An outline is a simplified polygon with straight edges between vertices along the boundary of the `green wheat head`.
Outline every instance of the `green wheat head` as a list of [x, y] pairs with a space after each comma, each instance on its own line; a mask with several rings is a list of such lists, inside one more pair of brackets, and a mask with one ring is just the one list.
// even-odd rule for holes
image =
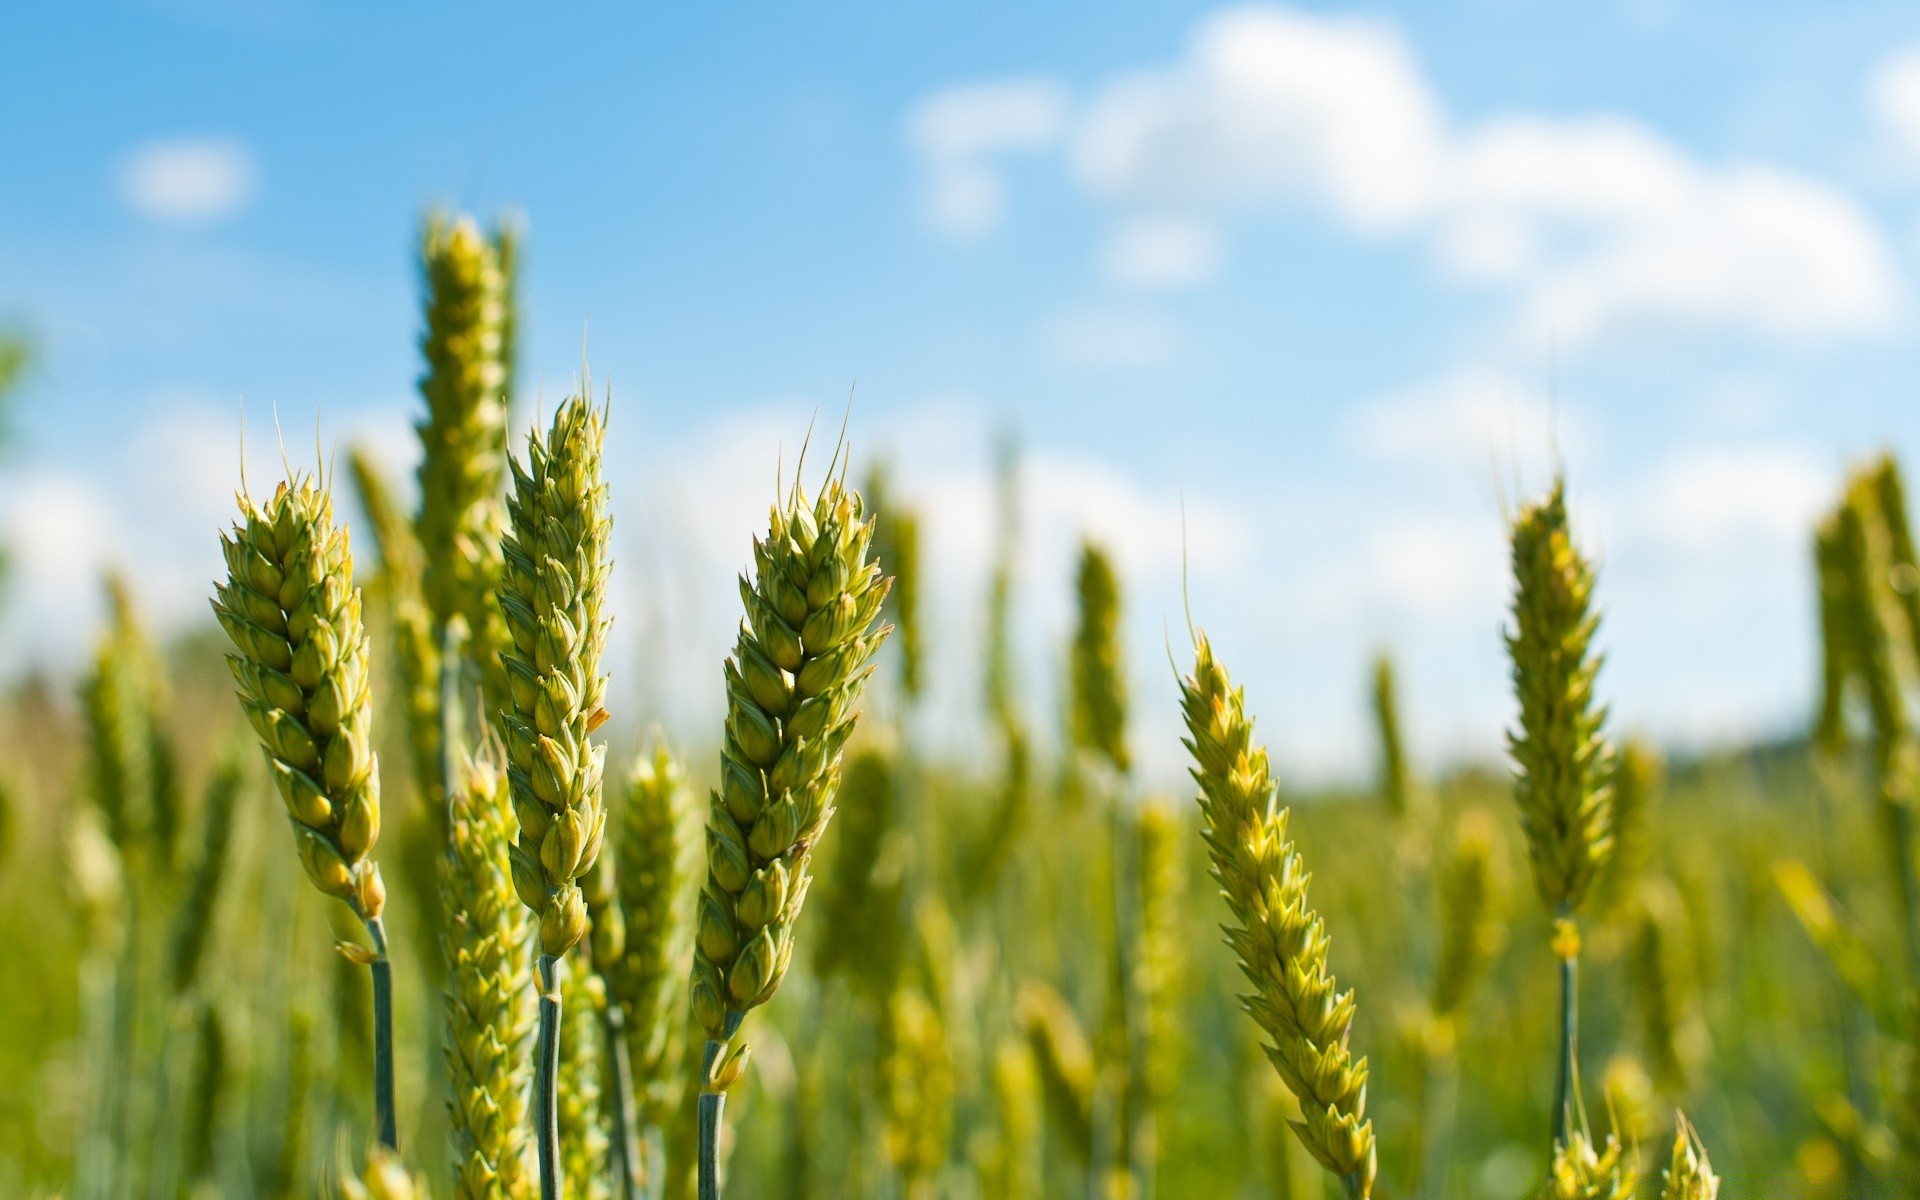
[[368, 645], [346, 529], [335, 525], [330, 489], [314, 477], [298, 476], [280, 485], [265, 505], [240, 495], [241, 518], [221, 540], [229, 577], [217, 587], [214, 612], [236, 648], [228, 657], [243, 708], [265, 750], [270, 772], [293, 826], [301, 862], [311, 882], [323, 893], [347, 901], [363, 920], [374, 921], [384, 907], [385, 891], [376, 865], [368, 858], [380, 829], [378, 775], [372, 743], [372, 713]]
[[1515, 771], [1515, 791], [1537, 889], [1550, 912], [1563, 917], [1577, 911], [1611, 847], [1611, 750], [1602, 733], [1607, 711], [1594, 700], [1594, 682], [1602, 661], [1592, 645], [1599, 618], [1592, 605], [1594, 571], [1571, 541], [1563, 483], [1557, 481], [1547, 498], [1521, 511], [1510, 531], [1514, 582], [1513, 625], [1506, 638], [1520, 710], [1519, 727], [1507, 736]]
[[584, 382], [580, 393], [560, 406], [546, 435], [529, 434], [526, 464], [513, 462], [515, 490], [510, 505], [511, 531], [504, 544], [505, 570], [499, 598], [512, 641], [503, 658], [511, 702], [499, 713], [518, 834], [510, 859], [513, 883], [520, 899], [539, 916], [541, 952], [554, 958], [564, 954], [588, 931], [585, 905], [577, 880], [594, 865], [605, 830], [602, 781], [605, 747], [588, 740], [606, 717], [601, 659], [610, 618], [605, 602], [609, 562], [608, 490], [601, 471], [606, 414], [590, 405]]
[[1308, 1151], [1358, 1197], [1370, 1195], [1377, 1164], [1373, 1130], [1365, 1115], [1367, 1061], [1353, 1059], [1348, 1046], [1355, 1006], [1352, 992], [1339, 993], [1327, 963], [1328, 941], [1321, 918], [1308, 904], [1309, 876], [1286, 834], [1287, 810], [1279, 809], [1265, 749], [1256, 745], [1241, 691], [1234, 688], [1204, 635], [1196, 635], [1194, 672], [1182, 681], [1183, 711], [1212, 871], [1234, 920], [1226, 935], [1253, 990], [1242, 1005], [1267, 1036], [1266, 1055], [1301, 1104], [1303, 1118], [1293, 1126]]
[[1120, 607], [1119, 582], [1110, 556], [1091, 541], [1083, 542], [1077, 571], [1078, 621], [1070, 650], [1071, 732], [1074, 745], [1104, 758], [1117, 772], [1126, 773], [1132, 764], [1127, 739], [1127, 696], [1119, 637]]
[[[833, 813], [844, 745], [854, 729], [858, 698], [886, 629], [872, 627], [891, 585], [869, 554], [874, 526], [858, 495], [831, 475], [809, 503], [798, 485], [772, 513], [769, 533], [754, 544], [754, 576], [739, 583], [746, 612], [733, 656], [725, 664], [728, 711], [721, 760], [721, 788], [712, 795], [708, 831], [708, 875], [700, 900], [691, 995], [693, 1015], [713, 1043], [727, 1044], [745, 1013], [770, 999], [789, 967], [796, 924], [809, 886], [812, 851]], [[744, 1067], [744, 1042], [723, 1057], [711, 1056], [702, 1086], [707, 1092], [723, 1092]]]

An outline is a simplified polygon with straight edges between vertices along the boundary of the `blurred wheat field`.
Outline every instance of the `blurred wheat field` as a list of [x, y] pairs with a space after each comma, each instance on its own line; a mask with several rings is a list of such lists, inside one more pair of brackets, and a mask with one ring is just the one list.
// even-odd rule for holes
[[[315, 483], [356, 516], [350, 580], [324, 512], [291, 533], [282, 492], [235, 525], [220, 620], [158, 644], [124, 582], [84, 680], [18, 679], [0, 706], [0, 947], [0, 1194], [84, 1199], [224, 1196], [695, 1197], [1016, 1198], [1714, 1196], [1834, 1197], [1920, 1194], [1920, 1071], [1911, 987], [1920, 964], [1910, 823], [1920, 757], [1908, 708], [1920, 639], [1920, 577], [1896, 464], [1863, 464], [1815, 539], [1827, 670], [1804, 739], [1673, 760], [1610, 728], [1579, 522], [1558, 491], [1515, 519], [1514, 762], [1435, 772], [1407, 756], [1391, 656], [1371, 663], [1379, 769], [1367, 787], [1297, 791], [1228, 681], [1234, 647], [1177, 644], [1178, 674], [1132, 670], [1115, 634], [1127, 592], [1105, 549], [1089, 542], [1072, 565], [1079, 624], [1062, 653], [1064, 712], [1036, 711], [1007, 644], [1019, 536], [1018, 450], [1002, 446], [997, 551], [979, 672], [989, 738], [964, 758], [929, 754], [911, 735], [927, 644], [954, 636], [920, 611], [920, 525], [876, 464], [816, 438], [762, 539], [742, 547], [743, 633], [726, 672], [730, 716], [704, 743], [677, 746], [599, 706], [606, 531], [596, 423], [620, 407], [582, 386], [545, 432], [513, 405], [515, 231], [435, 216], [424, 232], [420, 512], [402, 512], [373, 460]], [[1183, 695], [1196, 774], [1176, 787], [1137, 775], [1129, 680]], [[391, 1057], [373, 983], [391, 961]], [[398, 1158], [375, 1152], [390, 1114]], [[374, 830], [353, 824], [371, 788]]]

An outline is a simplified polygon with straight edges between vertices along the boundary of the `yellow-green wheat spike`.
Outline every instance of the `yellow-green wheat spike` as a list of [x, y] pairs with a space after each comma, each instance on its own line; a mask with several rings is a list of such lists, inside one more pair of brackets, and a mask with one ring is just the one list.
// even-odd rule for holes
[[1091, 1046], [1068, 1001], [1053, 988], [1034, 981], [1023, 986], [1017, 1000], [1018, 1021], [1026, 1035], [1049, 1113], [1075, 1157], [1084, 1164], [1090, 1160], [1093, 1134], [1092, 1109], [1096, 1070]]
[[562, 1023], [557, 1110], [562, 1171], [569, 1200], [608, 1200], [607, 1137], [601, 1113], [602, 1044], [597, 1016], [606, 1000], [601, 982], [577, 953], [568, 957], [562, 979]]
[[953, 1066], [941, 1014], [922, 992], [913, 987], [898, 988], [888, 1007], [886, 1050], [882, 1073], [886, 1154], [901, 1180], [906, 1200], [923, 1200], [936, 1194], [937, 1176], [947, 1160], [954, 1089]]
[[1665, 762], [1659, 751], [1645, 740], [1630, 738], [1622, 745], [1614, 764], [1611, 795], [1611, 849], [1600, 876], [1598, 899], [1605, 911], [1618, 911], [1632, 899], [1652, 855], [1652, 808], [1664, 782]]
[[1396, 820], [1404, 820], [1411, 811], [1413, 803], [1413, 785], [1404, 748], [1396, 676], [1392, 658], [1383, 652], [1375, 656], [1372, 668], [1372, 702], [1378, 746], [1378, 788], [1388, 810]]
[[1542, 1200], [1632, 1200], [1637, 1184], [1637, 1174], [1632, 1154], [1610, 1135], [1602, 1148], [1596, 1148], [1585, 1133], [1575, 1131], [1568, 1142], [1556, 1143], [1546, 1187], [1541, 1194]]
[[[1158, 1138], [1159, 1117], [1168, 1110], [1180, 1076], [1186, 1048], [1187, 1026], [1182, 1009], [1186, 962], [1184, 939], [1189, 923], [1184, 903], [1184, 828], [1167, 803], [1150, 801], [1141, 806], [1137, 821], [1139, 886], [1138, 951], [1133, 965], [1140, 978], [1138, 993], [1146, 1008], [1141, 1024], [1146, 1037], [1138, 1100], [1146, 1105], [1153, 1140]], [[1149, 1161], [1158, 1155], [1157, 1142], [1144, 1151]]]
[[584, 902], [576, 880], [594, 864], [606, 826], [601, 784], [605, 749], [588, 738], [606, 718], [601, 659], [610, 618], [605, 608], [610, 520], [602, 465], [605, 413], [590, 406], [583, 383], [582, 392], [561, 406], [547, 435], [530, 434], [526, 465], [514, 461], [515, 494], [510, 504], [511, 532], [504, 545], [505, 571], [499, 599], [512, 639], [503, 663], [510, 686], [510, 704], [500, 711], [518, 838], [511, 850], [512, 881], [522, 901], [539, 916], [541, 954], [558, 958], [580, 940], [588, 928]]
[[1664, 1173], [1661, 1200], [1717, 1200], [1721, 1181], [1713, 1172], [1705, 1147], [1696, 1130], [1683, 1114], [1678, 1116], [1673, 1149], [1669, 1165]]
[[422, 231], [420, 256], [425, 296], [425, 329], [420, 342], [426, 368], [419, 385], [427, 412], [416, 428], [424, 450], [419, 470], [421, 505], [416, 524], [424, 560], [423, 593], [437, 629], [461, 619], [492, 704], [505, 703], [505, 683], [496, 658], [507, 647], [495, 597], [501, 578], [502, 489], [507, 477], [508, 413], [503, 353], [504, 287], [497, 250], [471, 218], [452, 219], [436, 213], [429, 216]]
[[528, 1189], [527, 1090], [522, 1071], [533, 1020], [524, 976], [531, 937], [527, 919], [513, 889], [505, 849], [512, 837], [507, 778], [491, 761], [473, 763], [454, 790], [449, 809], [448, 837], [439, 879], [445, 916], [441, 932], [449, 973], [445, 996], [447, 1098], [456, 1200], [514, 1200]]
[[982, 1200], [1038, 1200], [1041, 1195], [1042, 1114], [1041, 1109], [1041, 1083], [1030, 1049], [1011, 1039], [1000, 1044], [994, 1055], [990, 1079], [996, 1127], [976, 1144], [974, 1156]]
[[1089, 540], [1082, 543], [1077, 574], [1078, 620], [1070, 652], [1071, 732], [1074, 745], [1105, 759], [1116, 771], [1125, 774], [1132, 764], [1127, 738], [1127, 695], [1119, 636], [1120, 604], [1118, 579], [1109, 554]]
[[1571, 540], [1563, 484], [1557, 481], [1546, 498], [1522, 511], [1510, 530], [1514, 581], [1513, 626], [1506, 636], [1520, 712], [1519, 727], [1507, 736], [1515, 771], [1515, 791], [1537, 888], [1550, 913], [1567, 918], [1578, 910], [1610, 848], [1611, 751], [1601, 732], [1607, 712], [1594, 701], [1594, 681], [1602, 661], [1592, 644], [1599, 617], [1592, 609], [1593, 571]]
[[692, 937], [691, 887], [697, 863], [693, 795], [683, 768], [664, 744], [657, 744], [636, 761], [615, 832], [615, 877], [624, 924], [624, 949], [618, 967], [606, 976], [624, 1012], [640, 1124], [657, 1131], [666, 1125], [680, 1098], [678, 1071], [686, 1011], [681, 999], [686, 977], [684, 967]]
[[1684, 1092], [1690, 1083], [1687, 1047], [1690, 995], [1679, 944], [1684, 937], [1685, 910], [1672, 885], [1651, 879], [1640, 888], [1627, 964], [1631, 996], [1639, 1020], [1641, 1044], [1659, 1087], [1668, 1094]]
[[227, 1033], [218, 1004], [208, 999], [200, 1005], [191, 1083], [188, 1089], [188, 1117], [186, 1127], [185, 1180], [196, 1184], [209, 1179], [214, 1174], [224, 1098], [228, 1083]]
[[1838, 512], [1822, 520], [1816, 529], [1814, 542], [1821, 648], [1821, 690], [1814, 731], [1815, 744], [1829, 754], [1839, 753], [1847, 745], [1846, 710], [1848, 681], [1854, 673], [1857, 651], [1846, 549], [1843, 540]]
[[129, 652], [134, 629], [125, 585], [110, 576], [107, 589], [110, 609], [110, 627], [97, 643], [89, 671], [81, 682], [81, 699], [88, 733], [86, 772], [88, 792], [104, 818], [105, 830], [122, 857], [136, 871], [146, 862], [158, 817], [152, 810], [147, 729], [147, 683], [140, 654]]
[[813, 967], [822, 978], [831, 978], [842, 973], [879, 1012], [899, 975], [906, 938], [902, 910], [901, 833], [898, 829], [899, 782], [892, 751], [868, 744], [855, 753], [847, 765], [835, 805], [840, 830], [822, 882], [819, 921], [834, 934], [816, 941]]
[[1020, 724], [1015, 703], [1015, 679], [1011, 612], [1020, 523], [1019, 441], [1010, 431], [1003, 431], [995, 440], [996, 505], [993, 562], [988, 598], [985, 676], [986, 704], [989, 716], [1004, 729]]
[[771, 999], [790, 963], [796, 924], [810, 883], [811, 854], [834, 811], [843, 748], [855, 725], [859, 696], [886, 628], [872, 628], [891, 584], [868, 554], [874, 526], [858, 495], [831, 475], [810, 503], [798, 487], [772, 512], [769, 533], [754, 544], [754, 578], [739, 581], [746, 616], [725, 671], [729, 709], [721, 759], [721, 788], [712, 795], [708, 832], [708, 874], [698, 913], [691, 1011], [714, 1045], [707, 1058], [703, 1092], [721, 1094], [743, 1068], [744, 1044], [721, 1057], [745, 1012]]
[[870, 473], [864, 498], [877, 523], [873, 538], [874, 556], [882, 571], [894, 580], [884, 608], [884, 615], [895, 627], [893, 642], [899, 657], [901, 691], [910, 701], [922, 694], [924, 657], [920, 613], [920, 519], [918, 513], [896, 502], [888, 486], [889, 473], [883, 465], [877, 464]]
[[1891, 633], [1888, 538], [1876, 498], [1866, 480], [1855, 479], [1833, 521], [1847, 580], [1847, 625], [1851, 634], [1854, 666], [1862, 680], [1875, 741], [1883, 769], [1892, 761], [1896, 747], [1908, 734], [1907, 704], [1900, 682], [1897, 650]]
[[335, 524], [330, 492], [311, 477], [301, 476], [280, 485], [265, 505], [241, 495], [241, 520], [221, 539], [229, 576], [218, 588], [213, 610], [237, 649], [227, 658], [238, 684], [242, 706], [266, 750], [270, 772], [293, 825], [301, 862], [311, 882], [323, 893], [347, 901], [364, 921], [379, 918], [386, 894], [369, 854], [380, 831], [378, 776], [372, 744], [372, 712], [367, 640], [346, 531]]
[[1905, 639], [1910, 650], [1920, 651], [1920, 563], [1916, 562], [1915, 540], [1911, 528], [1903, 476], [1896, 459], [1889, 453], [1882, 455], [1866, 469], [1876, 507], [1886, 530], [1888, 578], [1903, 621]]
[[1437, 883], [1440, 914], [1441, 941], [1430, 1004], [1436, 1020], [1443, 1025], [1447, 1041], [1452, 1042], [1452, 1026], [1489, 965], [1499, 940], [1499, 930], [1492, 911], [1493, 885], [1492, 831], [1486, 813], [1474, 809], [1461, 819], [1451, 851], [1440, 869]]
[[1234, 688], [1203, 634], [1196, 637], [1194, 672], [1182, 682], [1183, 712], [1212, 870], [1235, 922], [1226, 932], [1254, 992], [1242, 998], [1245, 1009], [1267, 1035], [1266, 1055], [1301, 1104], [1303, 1119], [1293, 1125], [1306, 1149], [1356, 1197], [1370, 1196], [1377, 1164], [1373, 1130], [1365, 1114], [1367, 1061], [1353, 1059], [1348, 1046], [1355, 1006], [1352, 992], [1339, 993], [1327, 963], [1328, 940], [1320, 916], [1307, 904], [1308, 874], [1286, 835], [1287, 810], [1276, 808], [1276, 792], [1265, 749], [1254, 744], [1242, 693]]
[[357, 1175], [347, 1174], [340, 1179], [339, 1200], [428, 1200], [428, 1193], [423, 1178], [409, 1170], [395, 1152], [376, 1145], [370, 1148], [364, 1169]]
[[237, 800], [245, 780], [245, 762], [238, 743], [230, 740], [223, 748], [207, 785], [201, 807], [201, 850], [189, 874], [186, 889], [176, 909], [169, 967], [172, 989], [177, 996], [188, 991], [198, 978], [227, 870]]

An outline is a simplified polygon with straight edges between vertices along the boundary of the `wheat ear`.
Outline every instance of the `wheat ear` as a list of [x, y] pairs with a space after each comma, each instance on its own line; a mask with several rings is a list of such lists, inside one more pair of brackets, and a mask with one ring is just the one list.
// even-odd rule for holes
[[1584, 1131], [1574, 1130], [1568, 1139], [1556, 1143], [1542, 1200], [1632, 1200], [1637, 1186], [1637, 1171], [1632, 1154], [1610, 1135], [1602, 1147], [1596, 1147]]
[[213, 610], [238, 651], [228, 656], [244, 710], [261, 740], [272, 776], [291, 821], [302, 866], [319, 891], [347, 902], [368, 930], [374, 949], [354, 954], [372, 970], [374, 992], [375, 1111], [382, 1143], [397, 1146], [393, 1093], [391, 968], [382, 916], [386, 893], [376, 864], [368, 857], [380, 830], [378, 775], [372, 744], [372, 709], [367, 641], [347, 532], [335, 524], [330, 490], [321, 479], [299, 476], [280, 485], [266, 505], [240, 495], [241, 519], [221, 540], [229, 577], [218, 588]]
[[1019, 1024], [1024, 1031], [1048, 1111], [1063, 1134], [1070, 1149], [1081, 1162], [1090, 1162], [1093, 1136], [1092, 1110], [1096, 1071], [1092, 1048], [1069, 1002], [1052, 987], [1032, 981], [1021, 988], [1016, 1003]]
[[886, 1154], [900, 1178], [904, 1200], [927, 1200], [934, 1195], [938, 1173], [947, 1161], [954, 1087], [953, 1066], [942, 1014], [918, 987], [905, 986], [897, 988], [888, 1006], [882, 1078]]
[[1075, 746], [1095, 754], [1122, 775], [1130, 769], [1131, 757], [1127, 739], [1127, 696], [1119, 640], [1120, 604], [1118, 579], [1109, 554], [1088, 540], [1082, 544], [1077, 571], [1078, 621], [1069, 654], [1071, 701], [1071, 734]]
[[428, 1195], [424, 1179], [409, 1170], [401, 1159], [388, 1148], [376, 1147], [369, 1150], [364, 1169], [357, 1175], [344, 1175], [338, 1187], [340, 1200], [427, 1200]]
[[90, 668], [81, 683], [80, 693], [88, 736], [86, 770], [88, 792], [104, 818], [105, 830], [129, 870], [136, 876], [153, 856], [150, 852], [156, 818], [151, 805], [145, 713], [145, 682], [137, 653], [130, 653], [130, 641], [136, 636], [124, 583], [109, 575], [106, 588], [110, 612], [109, 626], [96, 645]]
[[820, 921], [836, 934], [814, 944], [814, 972], [824, 980], [843, 975], [877, 1012], [883, 1008], [900, 973], [907, 932], [903, 916], [904, 831], [900, 829], [900, 786], [894, 752], [867, 739], [848, 761], [835, 803], [839, 832], [821, 881]]
[[245, 780], [244, 760], [237, 742], [229, 741], [222, 749], [204, 793], [201, 817], [202, 849], [189, 875], [187, 889], [176, 910], [170, 960], [171, 985], [175, 996], [187, 993], [198, 977], [212, 929], [213, 918], [227, 868], [237, 800]]
[[625, 934], [620, 963], [604, 976], [622, 1016], [631, 1073], [632, 1114], [642, 1146], [637, 1165], [643, 1165], [646, 1186], [657, 1189], [666, 1172], [664, 1131], [680, 1104], [684, 1082], [677, 1068], [682, 1056], [686, 1022], [684, 965], [693, 939], [691, 897], [696, 869], [696, 812], [685, 772], [665, 743], [657, 743], [635, 761], [614, 835], [615, 881]]
[[995, 1118], [993, 1129], [977, 1133], [970, 1152], [979, 1177], [981, 1200], [1037, 1200], [1041, 1195], [1041, 1083], [1030, 1049], [1014, 1039], [1002, 1043], [994, 1054], [990, 1080]]
[[1572, 542], [1562, 481], [1557, 481], [1547, 496], [1519, 513], [1510, 532], [1514, 581], [1513, 626], [1505, 635], [1520, 712], [1519, 727], [1507, 735], [1515, 773], [1514, 790], [1537, 889], [1555, 923], [1553, 948], [1560, 965], [1562, 1034], [1551, 1131], [1555, 1142], [1565, 1141], [1577, 1101], [1577, 965], [1580, 942], [1575, 917], [1611, 847], [1611, 749], [1601, 733], [1607, 712], [1594, 699], [1594, 681], [1602, 661], [1591, 645], [1599, 619], [1592, 607], [1594, 571]]
[[511, 837], [509, 786], [505, 774], [488, 758], [471, 764], [450, 799], [447, 843], [438, 874], [445, 920], [440, 932], [450, 970], [445, 992], [446, 1072], [456, 1200], [490, 1200], [523, 1196], [527, 1185], [525, 1088], [519, 1074], [532, 1023], [519, 975], [529, 940], [525, 915], [514, 892], [505, 848]]
[[1705, 1146], [1697, 1131], [1684, 1114], [1677, 1114], [1675, 1140], [1669, 1165], [1664, 1173], [1661, 1200], [1717, 1200], [1721, 1181], [1713, 1172]]
[[1254, 744], [1242, 693], [1234, 688], [1204, 635], [1196, 635], [1194, 672], [1182, 682], [1184, 719], [1212, 870], [1235, 922], [1226, 932], [1254, 993], [1243, 998], [1244, 1008], [1267, 1035], [1266, 1055], [1302, 1105], [1303, 1119], [1293, 1126], [1310, 1153], [1341, 1181], [1350, 1197], [1370, 1196], [1377, 1165], [1373, 1129], [1365, 1114], [1367, 1062], [1353, 1059], [1348, 1046], [1355, 1006], [1352, 992], [1339, 993], [1327, 963], [1328, 940], [1320, 917], [1307, 903], [1309, 876], [1286, 834], [1287, 810], [1279, 807], [1265, 749]]
[[505, 568], [499, 599], [512, 642], [502, 661], [511, 701], [499, 711], [518, 835], [508, 854], [514, 890], [539, 919], [539, 1017], [535, 1095], [542, 1200], [558, 1200], [561, 1190], [556, 1098], [561, 1013], [556, 964], [587, 932], [586, 906], [577, 881], [595, 863], [605, 831], [602, 781], [605, 748], [588, 738], [607, 719], [600, 662], [610, 618], [606, 611], [610, 517], [602, 464], [605, 412], [592, 407], [584, 379], [580, 393], [560, 406], [546, 435], [529, 434], [526, 464], [512, 463], [515, 488], [509, 507], [511, 530], [503, 546]]
[[1377, 786], [1390, 814], [1397, 820], [1406, 820], [1414, 805], [1414, 789], [1404, 747], [1396, 674], [1392, 658], [1384, 652], [1375, 655], [1371, 673], [1371, 696], [1379, 754]]
[[892, 639], [899, 660], [901, 693], [910, 701], [919, 698], [923, 688], [923, 642], [920, 613], [920, 521], [918, 513], [896, 502], [888, 486], [889, 473], [883, 464], [876, 464], [869, 474], [864, 499], [876, 522], [873, 542], [874, 558], [893, 583], [882, 614], [896, 629]]
[[718, 1197], [715, 1151], [726, 1090], [744, 1069], [747, 1046], [733, 1041], [745, 1013], [772, 997], [790, 963], [795, 929], [808, 890], [812, 850], [832, 815], [843, 747], [857, 720], [857, 701], [886, 630], [872, 628], [890, 584], [869, 555], [873, 527], [859, 496], [831, 474], [809, 503], [798, 485], [772, 512], [769, 533], [754, 544], [754, 578], [739, 581], [746, 616], [725, 671], [728, 709], [721, 763], [721, 789], [712, 795], [708, 832], [708, 870], [697, 922], [690, 1008], [706, 1035], [701, 1096], [701, 1197]]
[[1639, 738], [1630, 738], [1622, 745], [1616, 757], [1612, 777], [1610, 826], [1611, 846], [1597, 883], [1596, 900], [1603, 913], [1618, 912], [1633, 899], [1652, 856], [1651, 825], [1653, 804], [1663, 785], [1666, 763], [1657, 749]]
[[503, 347], [504, 287], [497, 251], [470, 218], [449, 219], [438, 213], [428, 216], [421, 238], [420, 260], [425, 294], [425, 326], [420, 345], [426, 365], [419, 387], [428, 411], [416, 428], [424, 450], [419, 470], [421, 505], [416, 524], [424, 558], [423, 592], [437, 631], [458, 620], [464, 627], [468, 656], [479, 666], [489, 705], [496, 708], [507, 703], [507, 681], [499, 661], [508, 639], [495, 597], [501, 581], [502, 490], [507, 477], [508, 415]]
[[593, 973], [578, 951], [561, 961], [562, 1015], [558, 1085], [556, 1090], [558, 1135], [563, 1177], [567, 1182], [566, 1195], [572, 1200], [608, 1200], [607, 1169], [611, 1161], [607, 1136], [602, 1121], [603, 1024], [600, 1018], [606, 1007], [606, 994], [600, 977]]

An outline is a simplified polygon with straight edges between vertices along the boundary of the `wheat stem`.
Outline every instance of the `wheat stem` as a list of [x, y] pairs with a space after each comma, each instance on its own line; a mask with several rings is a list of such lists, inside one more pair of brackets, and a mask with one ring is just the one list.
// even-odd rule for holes
[[613, 1132], [611, 1160], [622, 1200], [638, 1200], [642, 1193], [640, 1173], [641, 1156], [633, 1090], [633, 1077], [623, 1010], [618, 1001], [610, 996], [601, 1013], [602, 1025], [611, 1079], [611, 1095], [608, 1101]]
[[394, 1055], [392, 1001], [392, 972], [383, 918], [375, 916], [365, 919], [364, 924], [374, 945], [375, 958], [369, 965], [372, 979], [375, 1116], [380, 1143], [393, 1151], [398, 1149], [394, 1089]]
[[541, 1200], [562, 1200], [557, 1093], [561, 1012], [561, 998], [557, 976], [558, 956], [542, 953], [536, 962], [539, 992], [534, 1093], [536, 1143]]
[[[1559, 1058], [1552, 1123], [1552, 1141], [1557, 1144], [1566, 1142], [1571, 1122], [1577, 1066], [1578, 1007], [1577, 999], [1578, 954], [1577, 941], [1569, 953], [1563, 946], [1559, 961], [1560, 1008]], [[1564, 912], [1560, 920], [1570, 928], [1571, 922]]]

